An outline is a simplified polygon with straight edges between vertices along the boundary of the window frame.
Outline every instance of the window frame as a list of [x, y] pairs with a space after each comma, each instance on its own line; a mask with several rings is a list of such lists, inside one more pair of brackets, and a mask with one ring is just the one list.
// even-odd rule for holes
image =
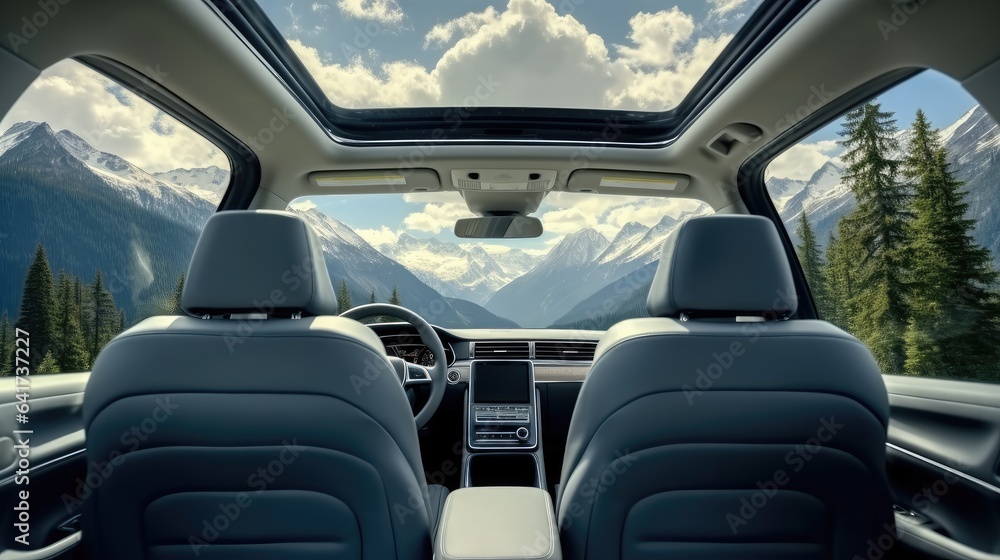
[[210, 142], [227, 157], [230, 167], [230, 182], [216, 211], [248, 209], [259, 187], [261, 174], [259, 158], [247, 145], [210, 118], [164, 87], [140, 72], [112, 59], [100, 56], [86, 55], [71, 58], [126, 89], [177, 120]]
[[291, 49], [284, 37], [254, 0], [205, 0], [327, 132], [334, 141], [347, 145], [410, 145], [420, 143], [529, 144], [595, 144], [629, 147], [660, 147], [671, 143], [765, 50], [819, 0], [789, 0], [782, 2], [765, 2], [750, 15], [747, 21], [677, 107], [663, 112], [624, 111], [617, 110], [496, 107], [478, 107], [475, 112], [455, 121], [453, 112], [460, 107], [358, 109], [341, 108], [331, 101]]
[[768, 218], [775, 224], [792, 270], [793, 279], [798, 297], [798, 308], [792, 319], [823, 319], [819, 315], [794, 245], [767, 190], [764, 177], [767, 168], [773, 160], [815, 132], [842, 117], [851, 110], [923, 72], [924, 68], [902, 68], [882, 75], [831, 101], [775, 138], [742, 164], [737, 175], [737, 185], [740, 196], [750, 213]]

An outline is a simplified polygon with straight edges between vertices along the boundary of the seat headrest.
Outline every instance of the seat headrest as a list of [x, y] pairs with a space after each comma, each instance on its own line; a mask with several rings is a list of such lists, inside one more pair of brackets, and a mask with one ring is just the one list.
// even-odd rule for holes
[[764, 217], [740, 215], [715, 215], [691, 219], [681, 224], [667, 237], [647, 300], [647, 310], [651, 316], [677, 317], [683, 314], [692, 317], [719, 317], [762, 316], [768, 319], [787, 317], [797, 310], [797, 297], [787, 256], [774, 224]]
[[226, 211], [214, 214], [205, 225], [194, 251], [182, 293], [181, 306], [185, 312], [196, 316], [241, 313], [259, 313], [289, 315], [300, 313], [304, 316], [338, 315], [337, 300], [329, 276], [319, 240], [310, 226], [294, 213], [275, 211]]

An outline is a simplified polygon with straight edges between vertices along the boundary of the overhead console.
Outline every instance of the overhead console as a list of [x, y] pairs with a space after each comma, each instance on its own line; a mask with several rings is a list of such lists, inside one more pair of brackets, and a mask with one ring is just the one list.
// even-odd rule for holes
[[536, 411], [533, 364], [527, 360], [474, 360], [471, 365], [470, 392], [468, 416], [469, 449], [494, 450], [534, 450], [537, 446], [537, 415]]

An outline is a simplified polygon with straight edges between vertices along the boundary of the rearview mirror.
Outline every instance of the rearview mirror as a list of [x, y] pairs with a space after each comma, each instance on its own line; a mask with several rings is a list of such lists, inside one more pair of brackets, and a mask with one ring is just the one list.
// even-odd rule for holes
[[458, 238], [537, 238], [543, 233], [542, 223], [538, 218], [520, 215], [507, 215], [505, 216], [490, 216], [459, 219], [455, 224], [454, 233]]

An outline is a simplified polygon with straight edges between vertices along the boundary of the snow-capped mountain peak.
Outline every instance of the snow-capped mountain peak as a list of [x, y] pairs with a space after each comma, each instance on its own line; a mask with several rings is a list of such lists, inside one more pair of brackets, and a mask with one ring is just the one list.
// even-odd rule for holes
[[206, 199], [215, 204], [219, 204], [229, 186], [230, 180], [230, 172], [217, 166], [214, 165], [202, 168], [181, 168], [163, 172], [154, 173], [154, 177], [162, 181], [183, 187]]
[[215, 208], [186, 189], [160, 181], [137, 166], [116, 155], [98, 150], [79, 136], [67, 130], [56, 132], [46, 123], [28, 122], [16, 123], [0, 137], [0, 157], [39, 157], [43, 154], [52, 161], [49, 165], [58, 165], [57, 161], [81, 165], [106, 184], [140, 206], [199, 229]]

